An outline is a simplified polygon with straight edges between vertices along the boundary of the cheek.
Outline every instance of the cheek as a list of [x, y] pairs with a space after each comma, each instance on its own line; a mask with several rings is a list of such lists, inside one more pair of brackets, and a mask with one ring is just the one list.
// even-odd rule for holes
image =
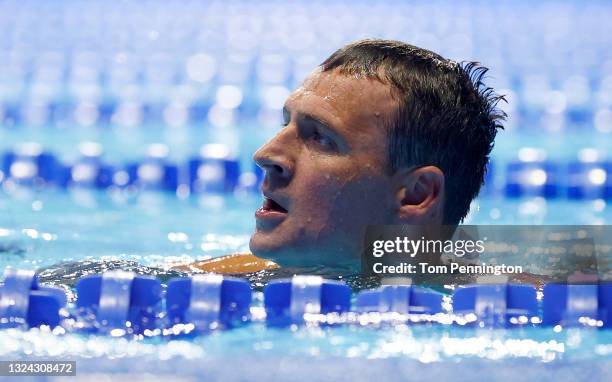
[[337, 174], [330, 172], [318, 174], [303, 189], [305, 193], [301, 199], [304, 203], [301, 209], [303, 213], [303, 230], [310, 232], [315, 231], [319, 233], [330, 231], [337, 234], [339, 230], [348, 233], [352, 231], [361, 231], [366, 224], [384, 224], [390, 205], [387, 191], [390, 186], [385, 178], [378, 176], [369, 176], [361, 174], [354, 174], [348, 171]]
[[320, 175], [312, 176], [311, 181], [304, 184], [301, 188], [302, 195], [298, 196], [299, 212], [303, 230], [309, 231], [322, 229], [332, 217], [331, 211], [342, 193], [344, 182], [338, 177], [330, 174]]
[[331, 214], [347, 220], [347, 224], [357, 226], [358, 229], [364, 225], [371, 224], [384, 224], [391, 205], [388, 195], [389, 186], [385, 180], [378, 177], [363, 177], [358, 179], [354, 179], [349, 183], [345, 184], [342, 188], [335, 202]]

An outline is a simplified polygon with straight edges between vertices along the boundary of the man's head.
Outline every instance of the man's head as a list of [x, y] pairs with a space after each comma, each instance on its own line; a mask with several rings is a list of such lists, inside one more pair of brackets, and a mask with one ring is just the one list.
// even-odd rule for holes
[[460, 65], [429, 51], [396, 41], [362, 40], [348, 45], [335, 52], [288, 97], [283, 112], [285, 128], [255, 153], [254, 160], [266, 171], [263, 185], [264, 205], [256, 213], [256, 230], [249, 245], [255, 255], [274, 260], [283, 265], [337, 265], [359, 257], [366, 226], [378, 224], [458, 224], [467, 214], [471, 200], [477, 195], [483, 180], [496, 132], [504, 115], [495, 109], [500, 98], [481, 82], [487, 69], [472, 63]]

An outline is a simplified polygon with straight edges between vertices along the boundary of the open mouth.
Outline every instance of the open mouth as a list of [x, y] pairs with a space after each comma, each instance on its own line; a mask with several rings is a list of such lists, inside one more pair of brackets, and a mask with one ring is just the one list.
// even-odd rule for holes
[[287, 213], [288, 211], [272, 199], [265, 197], [263, 203], [262, 210], [267, 211], [274, 212]]
[[284, 207], [288, 205], [281, 199], [276, 200], [264, 195], [264, 200], [262, 206], [256, 210], [255, 215], [256, 219], [260, 221], [258, 224], [264, 224], [263, 221], [268, 221], [268, 223], [276, 222], [277, 223], [285, 219], [288, 215], [287, 216], [288, 211], [286, 207]]

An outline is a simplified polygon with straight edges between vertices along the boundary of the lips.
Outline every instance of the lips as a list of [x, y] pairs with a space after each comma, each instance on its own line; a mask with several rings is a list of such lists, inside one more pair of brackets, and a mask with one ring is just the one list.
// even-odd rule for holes
[[274, 199], [268, 196], [264, 196], [264, 200], [262, 206], [257, 210], [255, 214], [256, 218], [267, 219], [275, 219], [284, 218], [289, 211], [284, 207], [286, 204], [278, 199]]
[[266, 197], [265, 196], [264, 201], [262, 208], [265, 210], [274, 211], [285, 213], [288, 211], [277, 202], [270, 198]]

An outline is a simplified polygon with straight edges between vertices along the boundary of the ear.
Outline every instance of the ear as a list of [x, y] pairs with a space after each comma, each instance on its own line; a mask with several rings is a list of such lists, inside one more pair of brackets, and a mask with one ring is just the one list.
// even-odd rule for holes
[[437, 166], [424, 166], [413, 169], [400, 170], [394, 175], [395, 193], [395, 204], [397, 211], [396, 218], [399, 224], [442, 224], [444, 219], [445, 179], [443, 172]]

